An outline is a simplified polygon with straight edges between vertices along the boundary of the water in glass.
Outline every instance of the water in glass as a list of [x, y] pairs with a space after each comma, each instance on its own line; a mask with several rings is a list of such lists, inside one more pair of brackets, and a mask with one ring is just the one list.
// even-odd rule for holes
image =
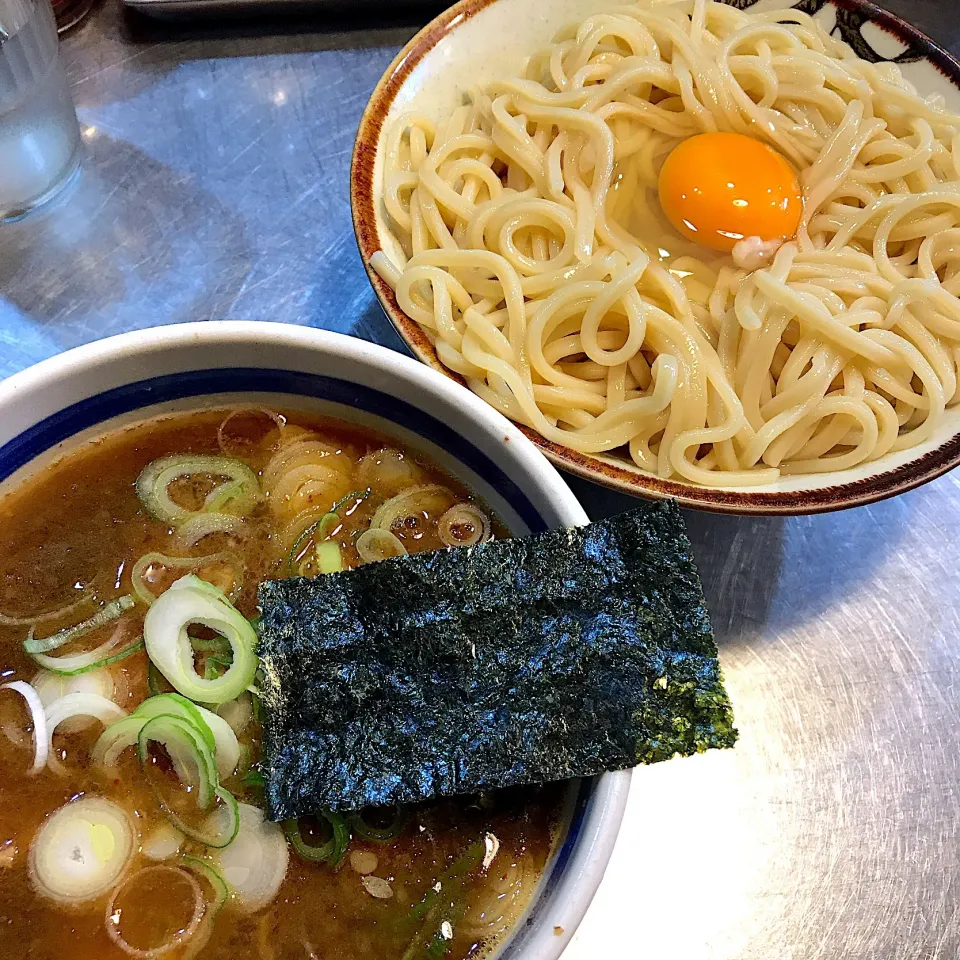
[[56, 193], [72, 176], [78, 166], [81, 148], [78, 123], [58, 53], [57, 31], [49, 0], [0, 0], [0, 220], [17, 219]]

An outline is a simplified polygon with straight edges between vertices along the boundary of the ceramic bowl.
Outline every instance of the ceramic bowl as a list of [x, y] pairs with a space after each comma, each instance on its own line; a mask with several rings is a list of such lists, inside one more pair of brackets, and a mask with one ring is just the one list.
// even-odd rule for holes
[[[461, 0], [425, 27], [399, 53], [378, 83], [361, 121], [352, 164], [351, 195], [354, 225], [364, 264], [381, 305], [407, 345], [418, 358], [455, 381], [461, 379], [441, 365], [429, 337], [399, 307], [390, 287], [370, 268], [370, 258], [381, 248], [390, 256], [395, 250], [382, 201], [384, 141], [396, 118], [413, 111], [436, 121], [450, 114], [469, 89], [500, 76], [517, 74], [530, 54], [548, 43], [563, 25], [623, 4], [616, 0]], [[872, 502], [909, 490], [940, 475], [960, 462], [960, 407], [954, 407], [930, 441], [844, 472], [787, 477], [766, 485], [717, 489], [654, 477], [620, 454], [585, 455], [551, 442], [525, 428], [520, 428], [555, 464], [575, 474], [629, 494], [679, 500], [684, 506], [737, 514], [790, 514], [824, 512]], [[842, 37], [863, 59], [896, 61], [921, 94], [942, 93], [950, 107], [960, 112], [960, 62], [908, 23], [864, 0], [803, 0], [795, 5], [816, 16], [827, 29]], [[791, 0], [725, 0], [742, 9], [757, 5], [762, 9], [791, 7]]]
[[[421, 364], [379, 346], [334, 333], [271, 323], [210, 322], [158, 328], [126, 334], [75, 349], [40, 363], [0, 383], [0, 495], [78, 445], [125, 425], [167, 412], [237, 402], [261, 402], [326, 414], [368, 426], [424, 452], [490, 504], [514, 534], [586, 523], [582, 508], [552, 466], [512, 424], [465, 390]], [[569, 819], [528, 911], [497, 954], [503, 960], [551, 960], [558, 957], [587, 909], [603, 874], [619, 828], [629, 786], [629, 773], [616, 773], [572, 784], [569, 799]]]

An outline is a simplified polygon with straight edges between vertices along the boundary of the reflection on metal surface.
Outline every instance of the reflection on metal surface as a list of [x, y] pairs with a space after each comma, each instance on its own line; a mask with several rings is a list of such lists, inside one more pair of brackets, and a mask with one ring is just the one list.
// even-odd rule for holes
[[[374, 328], [386, 329], [358, 257], [350, 223], [347, 184], [354, 133], [364, 104], [379, 75], [414, 28], [374, 32], [238, 37], [234, 39], [132, 44], [119, 6], [109, 3], [63, 42], [63, 55], [85, 134], [88, 157], [72, 196], [24, 222], [0, 229], [0, 338], [16, 324], [21, 333], [9, 349], [0, 349], [0, 377], [59, 350], [131, 328], [215, 317], [288, 321], [369, 335]], [[283, 91], [282, 108], [272, 98]]]
[[[960, 517], [960, 476], [953, 474], [897, 499], [840, 514], [802, 518], [734, 518], [688, 513], [687, 520], [712, 616], [741, 739], [733, 752], [680, 760], [636, 772], [623, 831], [604, 885], [575, 942], [583, 960], [617, 944], [610, 889], [625, 887], [655, 922], [648, 944], [651, 956], [717, 960], [889, 960], [956, 957], [960, 939], [958, 844], [960, 840], [960, 700], [955, 693], [960, 675], [960, 544], [943, 532]], [[593, 495], [594, 513], [622, 509], [629, 501], [613, 493]], [[589, 487], [576, 481], [574, 491], [584, 495]]]
[[[624, 828], [608, 876], [564, 960], [954, 960], [960, 953], [960, 541], [960, 473], [902, 497], [842, 514], [790, 519], [687, 515], [742, 736], [735, 751], [648, 767], [636, 774]], [[82, 341], [152, 324], [217, 317], [283, 320], [347, 331], [400, 348], [371, 292], [355, 248], [347, 201], [348, 162], [359, 115], [378, 77], [413, 29], [273, 36], [250, 28], [234, 38], [130, 42], [116, 6], [105, 5], [62, 46], [90, 153], [79, 184], [47, 212], [0, 230], [0, 377]], [[960, 24], [948, 22], [949, 0], [889, 0], [888, 4], [960, 51]], [[594, 517], [630, 506], [624, 498], [575, 480], [572, 485]]]

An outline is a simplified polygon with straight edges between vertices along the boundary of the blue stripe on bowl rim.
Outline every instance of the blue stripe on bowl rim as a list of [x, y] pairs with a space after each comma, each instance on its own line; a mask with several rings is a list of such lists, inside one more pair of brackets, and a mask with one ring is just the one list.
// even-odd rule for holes
[[197, 370], [160, 376], [126, 384], [81, 400], [46, 418], [0, 447], [0, 482], [50, 448], [82, 431], [119, 416], [148, 406], [181, 399], [225, 393], [231, 394], [265, 392], [283, 393], [327, 400], [366, 412], [406, 428], [449, 453], [490, 484], [517, 512], [532, 533], [546, 530], [546, 524], [530, 500], [505, 472], [471, 443], [438, 419], [404, 401], [367, 386], [328, 376], [288, 370], [239, 367]]
[[[141, 380], [93, 395], [50, 415], [0, 447], [0, 483], [40, 455], [64, 440], [123, 414], [170, 401], [211, 395], [273, 392], [326, 400], [359, 410], [406, 428], [439, 447], [485, 480], [510, 504], [533, 534], [547, 529], [547, 524], [526, 495], [505, 472], [464, 437], [433, 416], [400, 399], [367, 386], [329, 376], [289, 370], [236, 367], [187, 371]], [[589, 802], [593, 798], [598, 778], [581, 780], [563, 842], [555, 853], [548, 875], [542, 881], [538, 896], [521, 928], [515, 928], [498, 957], [508, 960], [521, 949], [525, 933], [536, 920], [563, 878], [580, 836]]]

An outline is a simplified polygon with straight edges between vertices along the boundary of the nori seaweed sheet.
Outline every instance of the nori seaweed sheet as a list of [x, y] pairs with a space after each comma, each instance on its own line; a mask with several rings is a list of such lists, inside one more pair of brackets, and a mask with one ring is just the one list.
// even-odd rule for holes
[[585, 527], [381, 561], [338, 574], [261, 583], [260, 655], [264, 666], [264, 769], [269, 816], [276, 820], [304, 815], [323, 807], [347, 810], [597, 774], [734, 744], [736, 738], [701, 586], [676, 504], [661, 501]]

